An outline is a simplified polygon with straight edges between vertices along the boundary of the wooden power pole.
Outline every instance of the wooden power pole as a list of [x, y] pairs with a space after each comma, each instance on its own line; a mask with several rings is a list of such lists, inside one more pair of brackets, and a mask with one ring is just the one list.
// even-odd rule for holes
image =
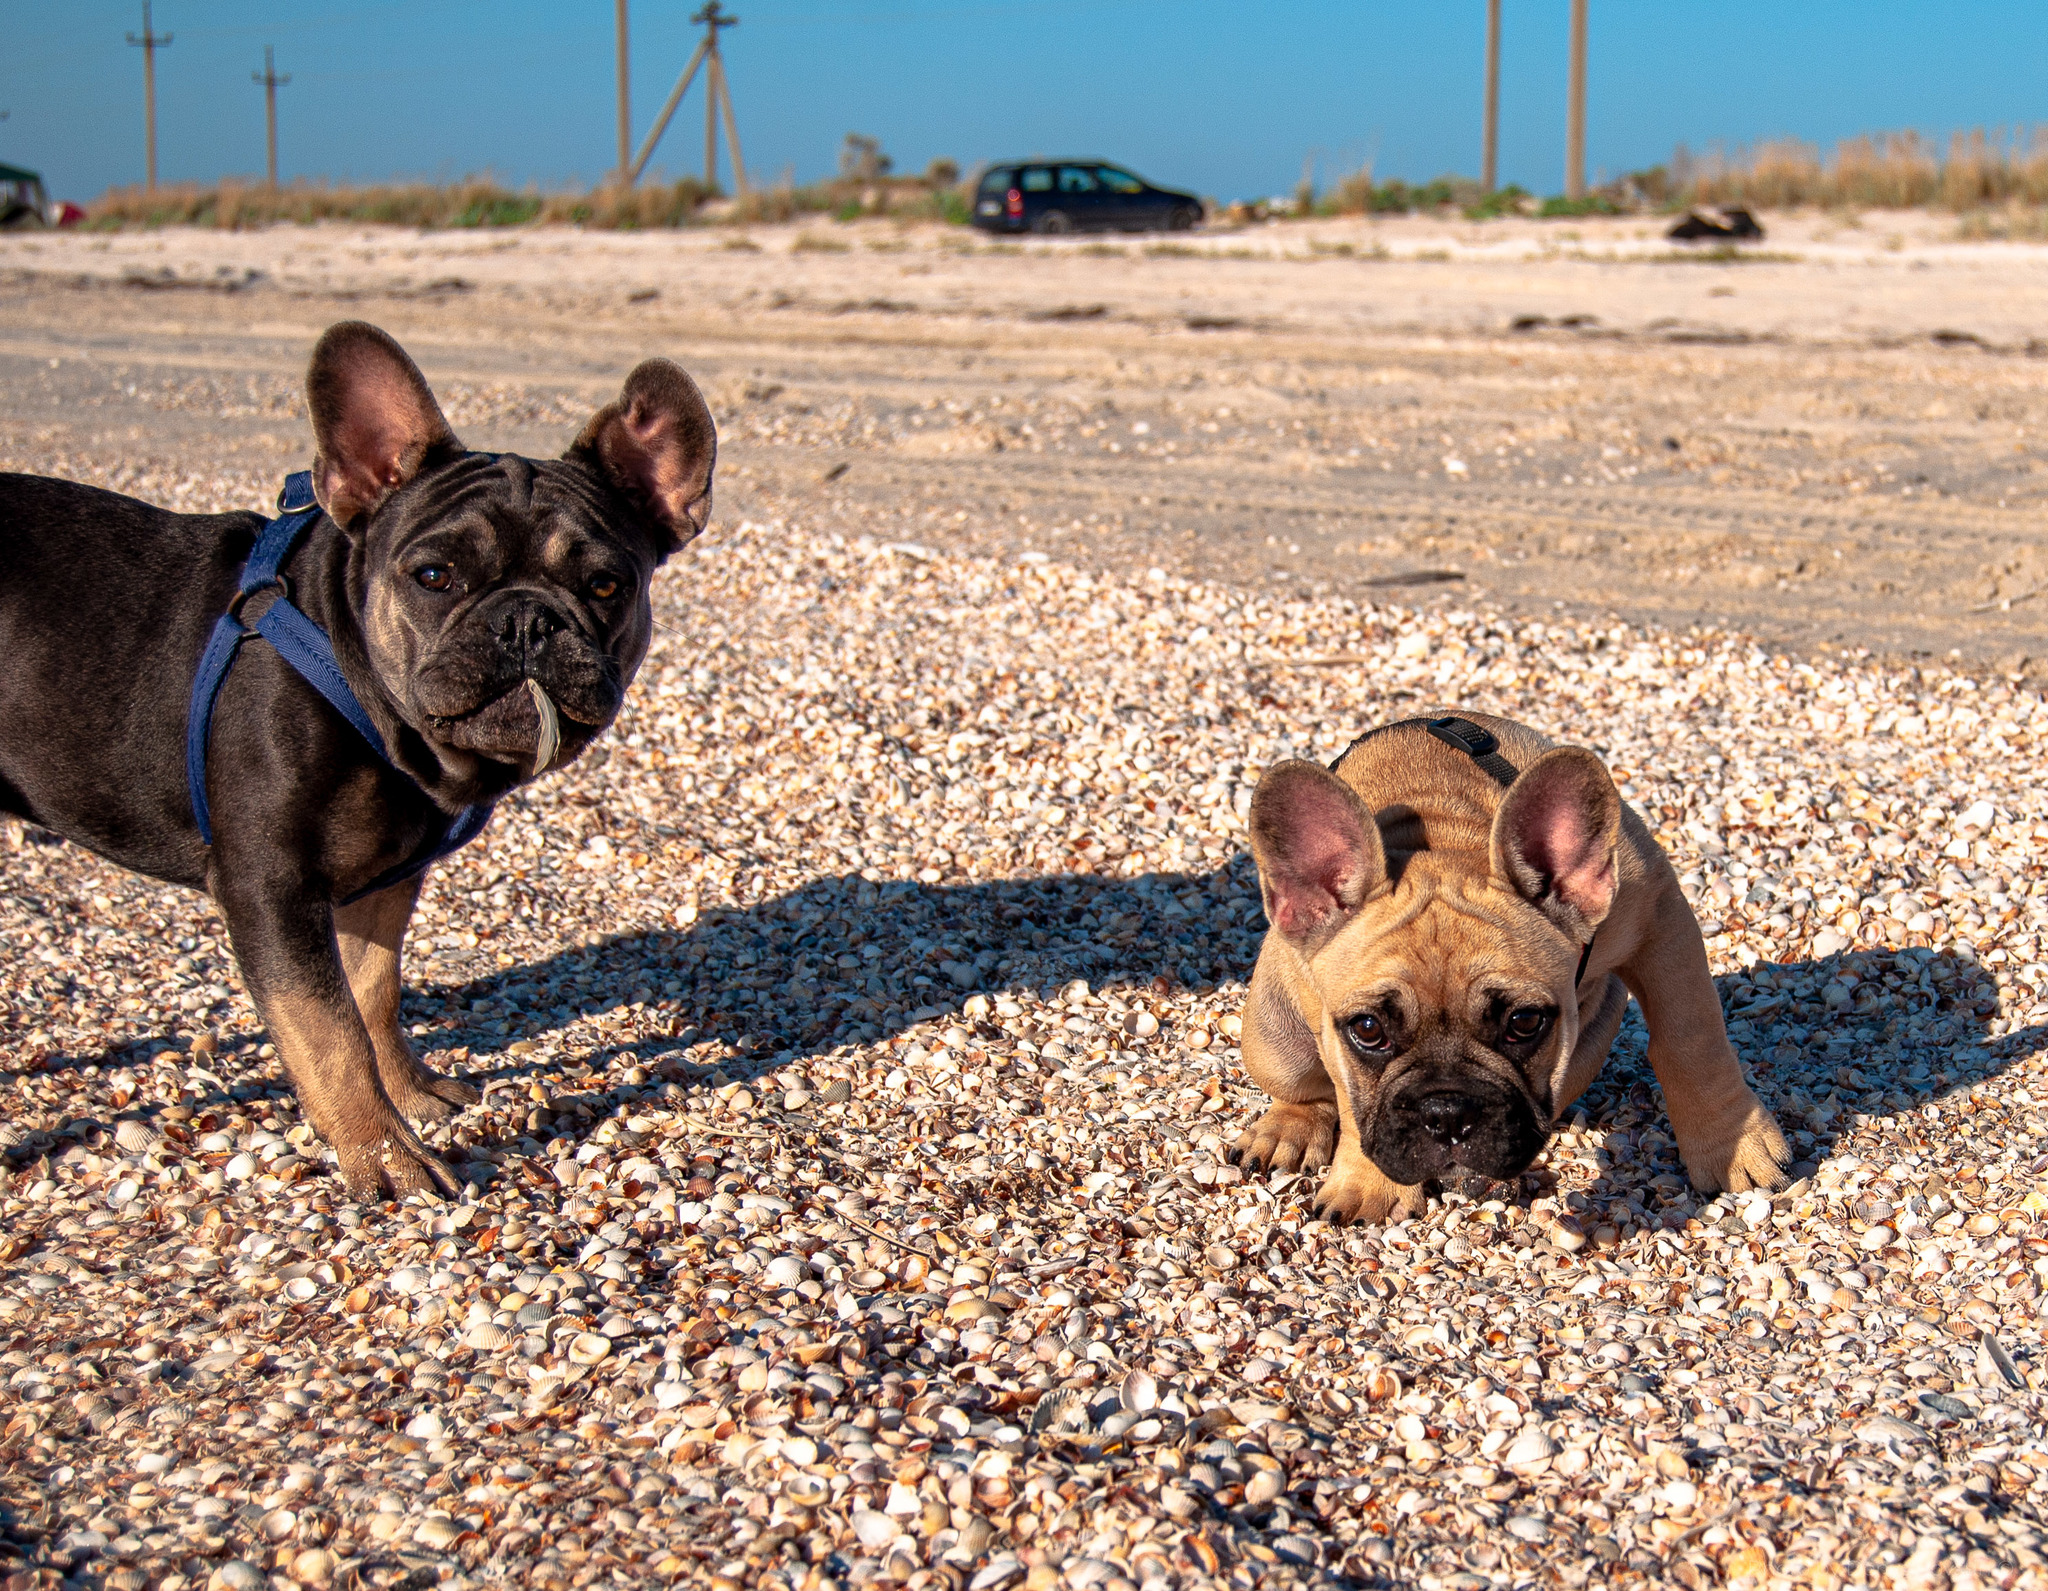
[[264, 69], [260, 74], [252, 72], [252, 79], [265, 89], [266, 136], [266, 180], [268, 188], [277, 189], [278, 181], [276, 89], [292, 81], [288, 74], [281, 76], [274, 71], [273, 47], [266, 44]]
[[157, 50], [171, 45], [174, 39], [169, 33], [161, 36], [153, 34], [150, 0], [143, 0], [143, 31], [140, 37], [133, 33], [127, 35], [128, 45], [143, 48], [145, 63], [146, 179], [146, 188], [152, 192], [156, 187], [158, 170], [156, 99], [154, 69], [154, 55]]
[[1501, 0], [1487, 0], [1487, 25], [1484, 92], [1481, 190], [1489, 194], [1497, 191], [1497, 165]]
[[1585, 195], [1585, 115], [1587, 16], [1588, 0], [1571, 0], [1570, 24], [1565, 193], [1568, 198], [1581, 200]]
[[615, 0], [616, 42], [618, 175], [621, 184], [630, 184], [632, 177], [630, 131], [628, 0]]
[[705, 162], [705, 182], [708, 189], [716, 187], [716, 154], [718, 125], [721, 111], [735, 177], [735, 193], [745, 195], [747, 183], [730, 92], [718, 44], [718, 31], [736, 25], [740, 19], [723, 13], [719, 0], [709, 0], [690, 20], [706, 29], [706, 35], [690, 58], [642, 146], [625, 171], [625, 182], [636, 182], [701, 66], [706, 68], [707, 84]]

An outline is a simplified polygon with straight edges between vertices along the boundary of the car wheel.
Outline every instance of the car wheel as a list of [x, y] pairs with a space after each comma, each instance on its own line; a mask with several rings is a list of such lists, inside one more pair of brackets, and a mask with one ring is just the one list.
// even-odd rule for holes
[[1190, 206], [1176, 206], [1166, 217], [1166, 230], [1176, 232], [1191, 230], [1196, 224], [1199, 216]]
[[1050, 210], [1041, 214], [1033, 223], [1033, 230], [1038, 233], [1048, 235], [1064, 235], [1072, 232], [1073, 228], [1071, 220], [1064, 212], [1057, 210]]

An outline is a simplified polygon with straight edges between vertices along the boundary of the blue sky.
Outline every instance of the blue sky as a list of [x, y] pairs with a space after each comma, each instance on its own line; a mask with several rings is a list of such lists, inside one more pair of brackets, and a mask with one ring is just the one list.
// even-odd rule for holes
[[[743, 20], [724, 40], [745, 152], [755, 174], [826, 175], [848, 130], [877, 135], [902, 169], [1021, 153], [1099, 152], [1164, 181], [1226, 199], [1289, 190], [1312, 154], [1324, 179], [1369, 158], [1383, 177], [1477, 172], [1484, 0], [1286, 0], [1262, 7], [1199, 0], [727, 0]], [[159, 0], [154, 26], [176, 40], [159, 58], [160, 165], [166, 182], [262, 172], [262, 92], [249, 80], [269, 42], [293, 82], [279, 93], [283, 174], [349, 180], [492, 173], [515, 184], [568, 185], [598, 179], [615, 160], [612, 0]], [[1858, 132], [1912, 127], [1932, 133], [2048, 121], [2048, 6], [1975, 0], [1891, 4], [1886, 0], [1592, 0], [1588, 164], [1609, 174], [1664, 160], [1679, 141], [1699, 150], [1788, 134], [1824, 143]], [[0, 0], [0, 159], [41, 168], [57, 195], [83, 198], [143, 175], [141, 52], [124, 44], [141, 11], [124, 0]], [[1567, 0], [1505, 0], [1501, 177], [1545, 194], [1561, 188]], [[633, 0], [634, 134], [643, 134], [692, 45], [691, 0]], [[702, 88], [694, 89], [653, 163], [676, 174], [702, 165]]]

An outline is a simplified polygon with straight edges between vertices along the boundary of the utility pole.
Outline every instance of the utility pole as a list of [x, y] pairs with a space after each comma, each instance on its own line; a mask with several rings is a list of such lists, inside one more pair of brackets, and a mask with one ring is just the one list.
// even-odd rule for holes
[[292, 81], [289, 75], [280, 76], [274, 72], [273, 47], [266, 44], [264, 70], [260, 74], [252, 73], [252, 79], [265, 89], [266, 132], [266, 160], [267, 186], [275, 191], [278, 182], [276, 89]]
[[690, 20], [706, 29], [706, 35], [689, 60], [638, 153], [625, 170], [625, 182], [636, 182], [701, 66], [707, 68], [705, 179], [707, 188], [716, 186], [716, 139], [721, 110], [734, 169], [736, 194], [745, 195], [747, 183], [730, 92], [718, 45], [719, 30], [736, 25], [740, 19], [723, 13], [718, 0], [709, 0]]
[[629, 72], [628, 0], [615, 0], [617, 96], [618, 177], [622, 185], [630, 185], [632, 179], [631, 170]]
[[1585, 195], [1585, 113], [1587, 14], [1588, 0], [1571, 0], [1565, 191], [1567, 199], [1582, 199]]
[[170, 46], [174, 40], [171, 34], [155, 35], [152, 30], [150, 0], [143, 0], [143, 34], [139, 37], [132, 32], [127, 35], [128, 45], [143, 48], [145, 63], [146, 170], [146, 188], [153, 192], [157, 185], [157, 130], [154, 55], [158, 49]]
[[1497, 191], [1497, 152], [1501, 12], [1501, 0], [1487, 0], [1487, 24], [1483, 121], [1481, 190], [1489, 194]]

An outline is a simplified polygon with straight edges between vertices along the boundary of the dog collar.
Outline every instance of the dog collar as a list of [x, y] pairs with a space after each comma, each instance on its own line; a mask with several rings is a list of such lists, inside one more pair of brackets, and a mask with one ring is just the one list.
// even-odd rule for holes
[[[385, 763], [404, 773], [392, 759], [381, 734], [342, 673], [328, 635], [292, 602], [289, 583], [281, 570], [319, 511], [308, 470], [290, 474], [278, 498], [279, 515], [265, 524], [242, 571], [236, 595], [212, 631], [194, 679], [187, 725], [187, 768], [190, 799], [202, 842], [213, 844], [206, 780], [210, 726], [216, 699], [243, 642], [259, 635], [355, 729]], [[469, 805], [453, 816], [426, 853], [387, 872], [348, 899], [358, 899], [412, 877], [471, 841], [487, 825], [495, 803]], [[243, 624], [239, 614], [249, 599], [270, 589], [277, 594], [252, 627]]]
[[[1380, 726], [1356, 738], [1329, 766], [1333, 773], [1359, 744], [1389, 730], [1420, 722], [1432, 737], [1461, 751], [1505, 789], [1516, 783], [1520, 773], [1500, 752], [1497, 737], [1481, 726], [1453, 715], [1431, 719], [1411, 719]], [[1574, 989], [1583, 981], [1597, 934], [1597, 928], [1582, 947], [1574, 979]]]

